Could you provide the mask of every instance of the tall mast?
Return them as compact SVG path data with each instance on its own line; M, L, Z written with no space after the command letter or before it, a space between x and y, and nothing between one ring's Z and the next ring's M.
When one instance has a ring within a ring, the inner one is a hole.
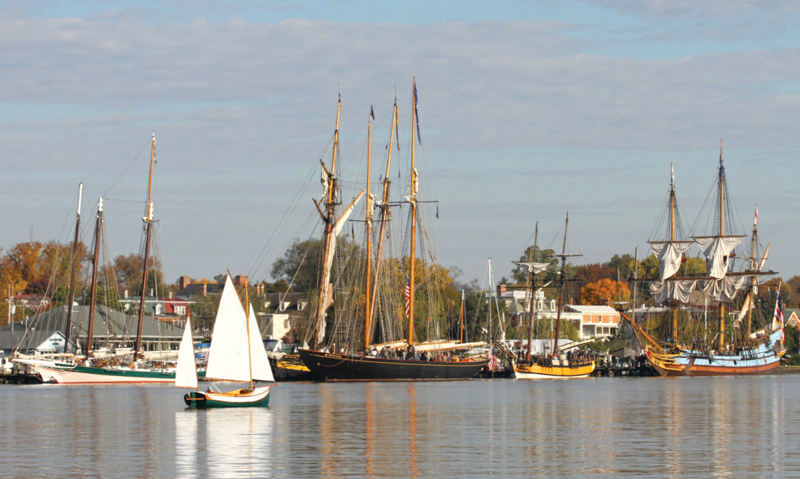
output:
M747 330L748 338L750 337L752 325L752 313L754 305L755 293L757 289L758 283L757 277L753 274L751 282L752 287L751 290L748 294L750 301L748 309L748 323ZM751 266L750 270L754 271L758 270L758 261L756 257L757 235L758 213L758 206L756 203L753 229Z
M91 351L93 340L93 328L96 303L96 292L98 268L98 260L100 251L101 237L101 227L103 219L103 201L101 197L98 201L96 220L95 239L91 287L91 295L89 312L86 356L87 360Z
M410 249L409 257L410 261L409 274L409 287L410 291L409 302L409 307L408 344L413 345L414 319L415 281L415 247L416 225L416 217L417 211L416 196L418 185L417 173L415 167L415 138L417 107L417 93L415 80L415 76L412 80L413 86L413 95L414 111L412 111L411 146L411 188L409 201L411 210Z
M335 171L339 139L339 125L341 110L341 96L339 96L338 101L335 133L330 171L326 169L323 162L322 167L326 174L325 196L324 200L325 212L320 211L325 225L323 236L323 260L319 286L320 290L315 319L314 345L317 346L323 342L325 335L325 315L329 299L330 258L333 253L332 249L334 232L333 232L335 217L335 191L336 186Z
M368 123L367 160L366 177L366 193L367 191L365 220L366 224L366 261L365 286L366 290L365 299L365 348L370 347L371 313L371 250L372 228L372 198L370 188L371 162L371 145L373 110L371 105Z
M386 225L389 219L389 197L391 181L389 179L393 142L396 132L396 127L399 122L399 117L396 97L393 109L393 118L388 147L388 153L385 172L384 176L382 200L380 205L381 213L380 227L378 240L373 287L371 291L372 296L369 305L369 314L368 318L371 323L375 316L375 308L377 297L377 286L381 264L383 248L386 231ZM399 151L399 140L396 145Z
M671 163L670 201L670 241L671 243L675 241L675 228L676 216L675 214L676 204L674 182L674 168ZM678 309L677 304L672 304L672 321L673 341L676 346L678 343Z
M81 218L81 205L83 184L81 182L79 185L76 221L75 234L72 251L72 263L69 296L68 300L67 319L65 335L65 341L64 352L67 353L68 351L72 321L72 317L77 266L79 262L77 257Z
M248 341L248 362L249 368L250 388L254 387L252 360L253 362L252 353L253 355L252 348L251 334L250 321L250 313L249 290L249 286L248 279L246 278L244 279L245 301L245 306L246 322Z
M719 174L719 235L720 237L724 236L724 221L725 199L724 169L723 158L723 141L721 138L720 143ZM721 353L724 350L725 344L725 305L721 301L720 306L719 331L719 347Z
M567 212L566 218L563 244L562 242L561 266L559 282L559 287L557 305L557 317L554 344L552 353L554 357L558 355L558 343L560 328L560 320L562 305L563 285L564 285L566 269L565 270L566 260L566 246L568 223L569 217Z
M534 267L529 267L528 281L530 285L529 321L528 324L528 336L527 353L528 359L532 359L532 346L533 334L535 303L536 299L535 296L536 288ZM536 258L536 251L538 240L538 220L535 225L535 231L534 244L532 250L529 254L528 261L532 264Z
M142 284L136 342L134 353L134 360L140 358L140 352L141 346L147 285L148 266L152 231L152 217L153 213L152 196L152 183L154 167L156 138L153 132L151 144L151 152L147 199L145 214L143 218L145 230L145 244L143 264Z

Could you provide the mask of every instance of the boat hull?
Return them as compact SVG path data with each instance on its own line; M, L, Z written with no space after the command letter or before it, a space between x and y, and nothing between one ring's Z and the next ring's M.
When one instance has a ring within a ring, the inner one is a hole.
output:
M596 366L594 360L590 363L586 364L563 366L542 366L537 364L529 365L514 364L514 374L517 379L566 379L589 378L594 371Z
M769 340L744 354L732 355L721 355L709 354L691 350L682 350L675 354L662 354L648 349L647 358L653 368L661 376L708 376L731 375L764 375L773 373L780 366L780 360L785 352L780 342L780 330L772 333Z
M138 370L126 368L103 368L79 366L63 367L54 367L32 364L31 366L42 378L43 382L62 384L120 384L143 383L171 383L175 381L175 371L157 370Z
M269 359L273 372L276 381L312 381L316 379L309 369L302 361L298 355L294 354L291 355L287 354L280 359L272 358Z
M448 380L466 380L477 376L481 369L487 364L487 360L476 360L453 362L407 360L342 355L302 349L298 351L304 363L318 379L329 381L415 381Z
M193 391L184 396L184 400L188 407L200 409L205 408L257 407L267 407L270 399L271 386L261 386L249 391L242 389L226 393L222 393Z

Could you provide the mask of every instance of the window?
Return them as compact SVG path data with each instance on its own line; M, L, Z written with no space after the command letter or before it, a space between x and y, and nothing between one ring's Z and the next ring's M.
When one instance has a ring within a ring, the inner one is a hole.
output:
M302 302L298 302L298 309L299 311L303 311L305 308L307 304L307 302L303 301Z
M186 314L186 307L184 306L175 306L174 310L176 315L185 316Z
M269 308L270 304L270 301L265 301L264 304L264 309Z
M162 306L161 304L157 304L155 307L155 315L161 315L162 313Z

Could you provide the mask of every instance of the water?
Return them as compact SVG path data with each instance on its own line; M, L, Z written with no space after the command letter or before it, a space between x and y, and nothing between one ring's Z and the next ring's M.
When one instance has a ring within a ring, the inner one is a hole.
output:
M0 473L4 478L105 477L485 477L490 476L686 478L725 477L800 477L800 454L795 453L800 436L800 375L763 377L590 379L566 381L516 381L508 380L426 383L280 384L273 390L270 408L252 409L189 410L182 403L183 391L167 386L0 386Z

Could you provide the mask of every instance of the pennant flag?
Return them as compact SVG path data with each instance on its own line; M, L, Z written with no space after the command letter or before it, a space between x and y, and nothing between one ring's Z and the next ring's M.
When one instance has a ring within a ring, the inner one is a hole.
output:
M758 205L756 205L755 210L754 222L754 226L757 226L758 224Z
M417 91L416 84L414 84L414 104L416 123L417 135L419 144L421 145L421 140L420 127L418 111L418 96Z
M373 120L375 119L374 111L373 106L371 103L370 111L370 115Z
M781 296L780 285L776 286L777 297L773 321L773 330L779 326L781 330L781 345L785 344L784 323L784 309Z

